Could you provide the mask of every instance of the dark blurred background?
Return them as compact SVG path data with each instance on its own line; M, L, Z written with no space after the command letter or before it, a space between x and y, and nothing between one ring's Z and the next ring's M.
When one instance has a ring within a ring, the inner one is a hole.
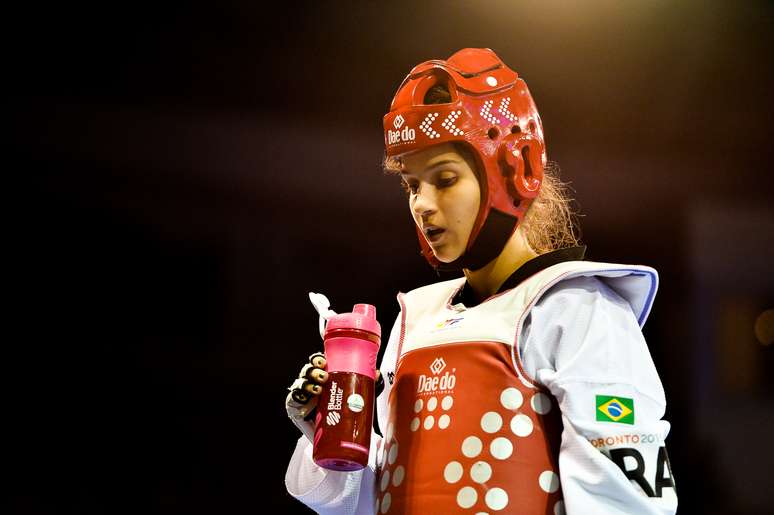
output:
M774 229L772 156L774 6L768 2L629 1L489 2L293 2L286 7L247 1L197 3L129 2L4 8L3 61L6 109L12 124L4 175L22 187L8 187L10 310L6 360L4 468L12 475L5 513L124 513L203 514L308 513L284 491L284 472L298 434L284 413L285 390L308 355L321 346L307 291L325 292L339 312L358 302L374 303L387 333L399 309L394 295L438 279L421 257L405 199L396 179L381 174L381 119L397 86L414 64L468 47L490 47L527 80L544 120L549 156L575 188L589 260L650 264L661 272L661 288L645 332L665 387L672 430L667 442L683 514L770 514L774 377Z

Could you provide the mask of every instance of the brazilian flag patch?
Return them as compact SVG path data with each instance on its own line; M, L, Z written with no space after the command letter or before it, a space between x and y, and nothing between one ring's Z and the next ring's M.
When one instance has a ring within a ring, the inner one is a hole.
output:
M617 397L600 395L596 395L596 420L602 422L615 422L633 425L635 419L634 404L633 399L622 397Z

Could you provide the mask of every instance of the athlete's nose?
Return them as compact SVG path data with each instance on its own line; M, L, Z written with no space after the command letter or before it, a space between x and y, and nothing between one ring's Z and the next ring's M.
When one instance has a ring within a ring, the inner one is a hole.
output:
M424 187L420 186L415 195L412 207L413 212L417 218L425 218L436 212L437 208L434 187L427 185L423 185Z

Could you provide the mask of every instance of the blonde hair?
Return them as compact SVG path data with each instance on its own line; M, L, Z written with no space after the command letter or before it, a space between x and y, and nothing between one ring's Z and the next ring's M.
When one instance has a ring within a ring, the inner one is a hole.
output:
M563 183L559 177L559 165L555 162L549 160L544 168L544 176L538 196L532 202L522 223L522 229L529 244L536 253L543 254L557 249L578 246L580 238L580 230L577 213L568 183Z
M580 228L578 222L578 215L568 183L562 182L559 176L559 166L556 162L548 161L544 169L544 176L539 194L532 202L521 225L522 230L531 248L538 254L543 254L558 249L576 246L580 243ZM390 174L399 174L402 168L401 158L389 157L384 157L382 165L384 172ZM457 148L464 155L468 152L468 148Z

